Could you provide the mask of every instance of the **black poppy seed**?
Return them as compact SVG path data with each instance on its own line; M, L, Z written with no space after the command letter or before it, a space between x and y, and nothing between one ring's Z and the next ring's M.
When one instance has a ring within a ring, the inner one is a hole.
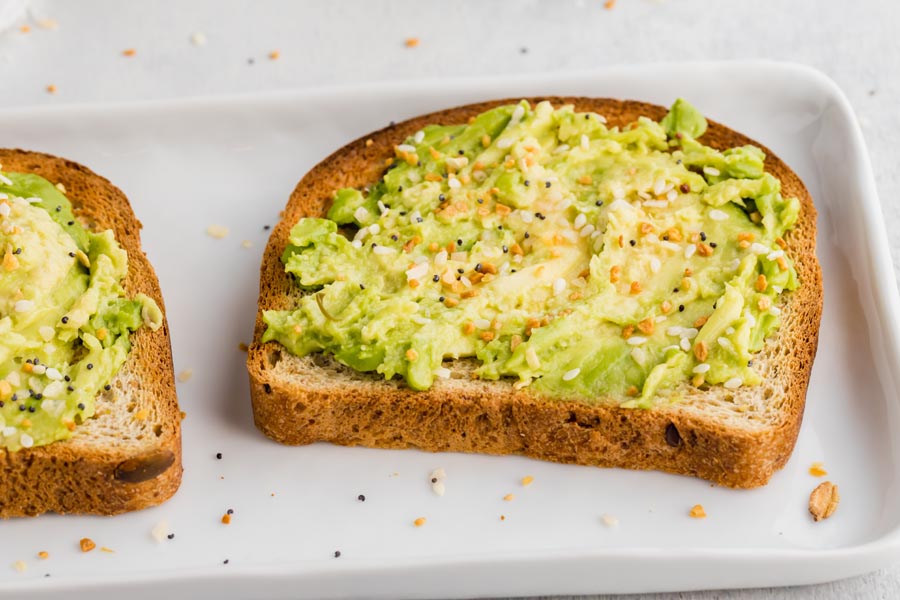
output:
M93 365L92 363L88 363L86 366L86 367L88 370L92 370L93 369Z
M603 206L604 202L601 200L597 200L595 204L599 207Z
M398 186L398 193L403 192L403 188L402 186Z
M477 263L474 268L475 271L477 272L481 272L482 270L482 265L481 263Z
M34 364L32 360L33 359L26 359L26 364Z
M418 223L422 223L424 220L424 218L422 217L417 217L417 219L416 219Z
M390 236L393 241L398 241L398 235L394 234Z
M40 364L39 357L38 359L37 357L33 359L33 363L34 365L38 365Z
M464 269L462 268L458 268L457 271L459 274L463 274L464 273Z
M550 181L545 181L544 186L545 184L545 188L550 188L552 184Z
M216 459L220 460L223 458L223 454L221 452L217 452L215 456L216 456Z
M530 238L530 233L526 231L524 234L524 238L526 239Z
M24 412L26 410L26 406L23 404L21 404L18 406L19 410Z
M43 394L41 393L36 393L35 392L34 397L36 400L40 400L43 398Z
M65 381L67 382L71 381L71 377L69 375L65 375L64 378Z
M710 242L710 247L715 248L716 248L718 244L715 242Z
M71 226L74 225L74 221L72 220L71 220L67 222L67 225Z
M226 565L229 564L229 559L225 559L222 563Z
M71 258L75 258L76 254L73 252L69 252L68 255Z
M679 187L680 191L683 193L689 193L690 191L690 186L686 183L682 183Z
M11 398L12 401L15 402L18 400L18 394L13 394Z
M678 308L679 312L683 312L685 309L685 307L682 303Z
M676 164L682 164L682 159L677 159L676 162Z
M270 230L271 228L271 226L269 225L264 225L263 228L265 230Z
M535 216L542 220L546 219L546 216L539 212L537 212L536 214L535 212Z
M705 233L701 231L700 233L700 237L701 241L706 241L707 237Z
M57 213L58 212L61 212L62 208L59 204L55 209Z
M34 391L29 389L29 397L34 397L35 393Z
M111 389L111 385L107 384L104 386L104 390L106 391L110 391Z
M61 322L64 324L68 323L69 319L67 316L63 316L65 317L62 317Z
M339 558L341 555L341 551L337 550L334 553L334 557L337 558Z
M34 406L30 406L29 405L28 410L31 413L35 413L36 411L36 407Z
M479 198L476 200L478 204L483 204L484 200L481 198Z
M680 290L677 287L673 289L673 293L679 293Z
M392 127L394 127L396 125L396 121L392 120L389 122L389 126Z
M713 307L713 309L716 309L717 305L717 302L714 302Z
M371 245L372 248L374 248L378 245L377 244L373 242Z
M229 516L230 515L234 514L234 510L229 508L226 512Z
M171 540L175 538L175 534L174 533L170 533L167 535L167 539Z
M360 282L359 287L362 291L363 290L365 289L365 285L361 283Z
M446 198L444 194L439 194L439 195L438 199L443 202Z
M440 296L438 299L439 302L444 302L445 298L444 296Z
M407 211L401 211L399 214L402 216L406 216L407 215Z
M498 230L503 230L503 226L502 225L498 225Z
M0 402L0 408L3 408L5 406L5 402L1 401Z
M431 478L431 482L433 483L437 483L438 479L436 477L432 477L434 478Z
M365 495L361 494L359 496L358 494L357 500L361 502L365 502L366 499Z
M636 240L632 239L633 240L629 240L629 243L633 248L636 244Z
M14 254L19 255L22 253L23 249L20 247L15 249Z
M84 403L78 403L77 407L78 409L83 411L86 408Z
M272 390L271 385L267 383L265 383L263 387L264 387L265 392L268 394L270 394Z
M511 269L511 273L515 273L518 271L515 269Z
M590 114L585 114L584 117L585 120L589 120L590 116Z
M508 248L506 245L503 245L502 248L503 253L508 253L509 249Z
M456 242L456 243L458 246L462 246L463 242L461 239L457 239Z
M432 281L434 282L438 282L440 280L440 276L436 274L432 277Z
M753 360L748 360L747 366L750 367L754 366L753 365Z
M523 183L524 183L524 186L529 187L530 185L530 181L526 179Z
M669 239L669 238L668 234L666 234L662 236L662 238L664 241L668 241Z
M72 392L76 389L72 386L70 385L68 386L67 387L67 391Z

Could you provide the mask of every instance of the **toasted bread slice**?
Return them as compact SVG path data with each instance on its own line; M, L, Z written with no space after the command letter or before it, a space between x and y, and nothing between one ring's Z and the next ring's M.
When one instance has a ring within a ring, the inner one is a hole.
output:
M822 275L815 255L816 214L811 197L798 176L767 148L711 120L702 143L720 149L754 143L766 152L765 170L781 180L783 195L797 197L801 204L799 222L786 238L802 286L781 298L782 326L753 360L765 383L733 390L717 386L705 391L683 384L680 403L645 410L620 408L615 402L593 405L538 396L527 389L515 390L511 380L483 381L470 377L478 362L471 360L453 361L452 379L437 381L427 392L412 391L396 380L386 381L379 375L356 372L322 353L296 358L277 343L259 343L265 330L262 311L292 309L303 293L285 272L281 259L291 229L300 217L325 216L335 189L373 184L383 174L385 159L393 155L393 147L426 125L463 123L485 110L518 100L493 101L450 109L396 124L348 144L314 167L298 184L267 246L261 269L259 305L254 340L247 358L255 423L269 437L286 444L305 444L322 440L345 445L504 454L514 453L559 462L636 469L653 469L700 477L724 486L746 488L764 485L788 460L800 429L809 377L816 350L822 305ZM555 97L529 99L532 103L547 99L555 105L573 104L578 111L595 111L605 116L611 126L621 126L643 116L659 121L667 112L665 108L640 102L605 99Z
M111 383L112 389L98 396L95 417L77 427L70 439L14 452L0 449L0 517L30 516L48 512L110 515L157 505L172 496L180 484L182 472L181 451L181 417L176 396L168 326L164 318L162 327L155 332L144 326L131 335L132 349L125 364ZM123 285L129 297L141 292L154 299L164 313L164 305L157 278L140 245L140 225L124 194L107 180L79 164L50 155L19 150L0 149L0 163L6 171L34 173L54 183L63 184L77 216L86 227L95 230L112 229L118 242L128 253L129 271Z

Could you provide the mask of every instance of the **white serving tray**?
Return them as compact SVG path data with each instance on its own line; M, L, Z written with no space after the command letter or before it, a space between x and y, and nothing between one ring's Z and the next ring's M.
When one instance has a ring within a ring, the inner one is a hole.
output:
M178 386L184 421L184 483L176 496L162 507L113 518L48 516L0 522L0 597L80 599L124 595L131 600L169 598L455 597L652 591L804 584L846 577L880 568L900 558L898 368L898 296L869 161L849 103L832 81L807 67L764 62L633 65L577 74L398 83L260 95L138 104L9 110L0 114L0 144L63 155L89 166L125 190L144 225L143 244L159 275L168 308L176 370L193 369L193 379ZM241 342L249 342L255 313L259 262L268 234L295 183L315 163L356 136L414 115L473 101L545 93L630 98L665 104L683 95L710 117L753 137L776 151L805 180L819 210L818 245L827 293L820 342L798 446L788 465L763 489L735 492L685 477L551 464L520 458L342 448L326 445L283 447L262 436L253 426ZM844 500L830 520L814 524L807 513L807 495L820 481L806 472L813 461L823 461ZM426 478L435 466L447 469L446 496L435 497ZM165 518L177 537L157 544L149 532ZM80 553L77 540L87 536L116 553ZM230 226L231 236L218 241L204 234L212 223ZM702 521L687 517L688 509L701 502L710 516ZM621 521L612 529L600 521L607 512ZM219 522L228 507L236 511L229 527ZM25 574L10 568L20 558L29 564ZM518 483L525 474L535 477L529 488ZM411 525L420 515L428 518L425 527ZM43 562L34 556L43 549L52 556Z

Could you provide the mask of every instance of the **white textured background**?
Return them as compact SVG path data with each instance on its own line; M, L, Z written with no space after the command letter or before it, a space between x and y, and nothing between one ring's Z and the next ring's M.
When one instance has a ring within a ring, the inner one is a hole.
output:
M667 60L766 58L806 63L823 71L840 85L857 111L870 150L896 268L900 252L900 239L893 235L900 224L900 152L897 138L900 133L900 4L894 0L618 0L611 10L604 9L603 0L453 1L400 0L310 1L238 0L161 1L89 0L32 0L28 16L17 23L32 25L27 34L15 28L0 34L0 109L32 105L126 101L286 89L369 81L576 70L614 64ZM785 597L807 599L900 598L900 567L855 579L802 588L641 596L641 600L758 600ZM205 45L195 45L190 38L199 31L207 40ZM55 20L59 29L42 28L38 20ZM417 48L404 47L405 38L420 38ZM129 47L137 51L131 58L122 55ZM267 58L276 49L281 54L277 61ZM57 86L55 95L46 92L49 85Z

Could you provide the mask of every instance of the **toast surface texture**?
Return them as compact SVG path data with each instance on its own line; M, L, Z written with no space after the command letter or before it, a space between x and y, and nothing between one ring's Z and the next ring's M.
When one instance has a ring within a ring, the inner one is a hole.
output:
M393 156L393 147L427 124L457 124L493 107L518 101L509 99L451 108L393 125L352 142L316 165L297 185L267 245L262 264L258 316L248 362L254 418L259 429L274 440L295 446L321 440L344 445L497 454L520 454L544 460L597 466L658 470L699 477L724 486L746 489L763 485L788 461L800 428L811 369L816 352L823 299L821 272L815 255L816 213L811 197L798 176L766 147L712 120L701 142L718 149L754 143L766 153L765 170L781 180L784 197L797 196L801 205L799 221L785 238L802 286L781 298L782 326L753 360L764 380L763 385L728 390L719 385L706 391L683 384L681 402L646 410L541 397L525 389L515 390L510 380L484 381L470 377L478 362L464 359L444 363L453 370L451 379L439 380L427 391L416 393L397 380L385 381L381 375L356 372L323 354L295 357L277 343L259 343L265 330L261 311L291 309L303 293L285 272L281 259L291 228L301 217L324 217L335 189L373 184L383 175L385 159ZM643 102L573 97L539 97L528 101L550 100L555 106L572 103L577 111L593 111L605 116L610 126L622 126L642 116L659 121L668 109Z
M111 390L98 396L95 417L78 426L70 439L14 452L0 449L0 517L31 516L47 512L111 515L157 505L169 498L180 485L182 473L181 450L181 417L176 396L168 325L164 318L162 327L155 332L144 326L131 335L132 349L126 362L111 383ZM52 155L0 148L0 162L4 170L37 174L55 184L62 183L78 219L88 228L94 230L112 229L116 239L128 253L129 271L122 284L128 296L143 293L154 299L165 314L165 310L158 280L140 245L140 225L124 194L107 180L78 164Z

